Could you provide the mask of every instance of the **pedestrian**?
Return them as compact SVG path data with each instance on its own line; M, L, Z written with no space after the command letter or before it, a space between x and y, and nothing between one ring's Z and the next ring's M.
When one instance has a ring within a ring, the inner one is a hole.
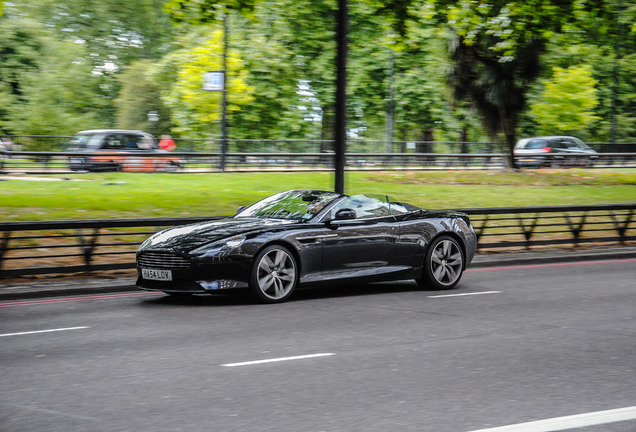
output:
M176 149L176 145L174 141L170 135L162 135L160 140L159 143L159 148L163 150L169 151L173 151Z

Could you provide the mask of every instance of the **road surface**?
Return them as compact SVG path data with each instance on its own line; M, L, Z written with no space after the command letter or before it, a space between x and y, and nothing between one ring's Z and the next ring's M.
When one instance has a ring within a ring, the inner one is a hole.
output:
M439 292L421 291L414 282L332 287L298 292L291 302L278 305L255 305L235 296L176 300L164 295L143 292L0 301L0 432L37 431L423 431L440 432L573 430L587 432L631 432L636 431L636 259L610 261L475 269L467 272L456 290Z

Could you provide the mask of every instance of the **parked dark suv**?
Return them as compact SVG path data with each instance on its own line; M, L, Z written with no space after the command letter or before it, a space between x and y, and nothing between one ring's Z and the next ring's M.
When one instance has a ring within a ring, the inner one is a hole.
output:
M72 171L136 171L140 172L169 171L177 170L181 165L181 161L166 151L157 148L157 141L152 135L142 131L135 130L99 129L78 132L70 142L67 151L78 154L69 157L69 166Z
M592 149L579 139L575 137L567 136L549 136L545 137L524 138L515 143L514 154L518 166L538 167L545 166L592 166L598 158L597 152Z

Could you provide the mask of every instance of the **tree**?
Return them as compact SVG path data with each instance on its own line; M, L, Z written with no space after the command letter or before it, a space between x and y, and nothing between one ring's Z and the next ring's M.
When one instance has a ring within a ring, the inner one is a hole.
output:
M112 126L115 122L116 113L113 103L120 90L117 74L128 64L142 58L159 59L171 49L170 44L175 32L168 15L163 12L164 0L109 0L96 2L91 0L23 0L7 4L5 11L6 17L13 20L28 18L42 23L57 40L76 43L86 48L84 61L92 66L89 77L94 81L96 77L100 82L95 89L96 94L106 102L99 106L100 111L95 114L107 124Z
M40 35L42 28L39 24L31 21L12 21L1 19L0 27L0 98L3 102L0 106L0 130L9 133L8 121L10 120L9 107L19 105L25 102L25 78L28 72L37 71L40 66L40 54L44 43Z
M541 134L572 134L583 129L590 123L600 118L594 114L593 110L598 104L595 87L597 82L588 68L575 66L565 69L557 67L553 69L554 75L552 80L543 82L544 88L539 101L531 106L531 115L535 118Z
M202 89L204 73L222 70L223 30L217 27L203 27L196 29L182 40L182 48L171 53L163 58L155 75L163 84L162 99L171 110L173 122L177 125L176 132L193 137L208 137L212 124L221 120L221 92L209 92ZM228 53L226 77L226 85L228 89L228 112L239 111L242 105L249 103L252 99L253 88L246 83L248 73L238 52L230 49Z
M603 24L592 27L606 29L616 17L607 11L609 1L597 0L530 0L523 2L496 1L492 2L472 2L452 0L438 0L433 2L438 22L449 30L451 41L451 58L453 66L449 81L457 99L469 101L480 114L485 128L491 137L509 151L511 163L515 163L512 155L520 116L526 107L527 97L532 85L541 74L541 58L554 35L565 29L572 29L573 24L566 23L580 21L588 24L594 18ZM422 4L413 0L383 0L384 10L394 18L396 29L406 29L405 23Z
M91 76L91 65L86 63L84 47L74 43L54 40L44 27L29 20L7 20L0 23L4 43L0 61L0 83L3 100L2 128L14 134L42 134L61 135L72 134L80 129L108 126L95 115L102 107L103 100L97 96L98 81Z
M532 82L540 75L540 56L545 50L545 35L554 25L554 16L545 13L534 1L519 4L502 2L471 4L467 7L462 7L455 2L444 2L438 5L438 12L444 17L452 33L451 57L453 64L450 80L456 99L468 99L480 114L484 126L492 140L501 142L503 148L508 149L511 163L514 167L513 151L520 114L526 107L526 95Z
M254 11L254 20L240 15L233 15L230 28L230 47L240 51L245 63L245 68L250 71L246 82L253 88L253 98L251 102L242 106L240 111L231 112L230 124L232 138L256 139L299 138L315 137L315 122L310 120L311 113L315 108L309 95L300 90L299 74L294 66L296 59L296 54L286 42L290 31L286 22L282 20L277 9L265 4L258 4ZM280 144L275 148L285 151L301 150L290 143L285 145ZM249 151L248 147L242 147L238 150Z
M149 60L140 60L129 65L118 77L121 87L118 98L114 101L117 108L117 127L127 129L138 129L148 131L156 135L169 134L172 124L169 110L161 100L161 87L152 78L153 63ZM155 111L158 115L158 121L154 122L148 119L148 113Z

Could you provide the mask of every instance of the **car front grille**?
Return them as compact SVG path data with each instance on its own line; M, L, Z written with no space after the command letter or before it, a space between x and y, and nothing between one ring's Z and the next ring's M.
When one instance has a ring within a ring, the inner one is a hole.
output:
M143 252L137 259L138 266L159 269L186 269L190 267L190 260L187 258L174 253L164 252Z

